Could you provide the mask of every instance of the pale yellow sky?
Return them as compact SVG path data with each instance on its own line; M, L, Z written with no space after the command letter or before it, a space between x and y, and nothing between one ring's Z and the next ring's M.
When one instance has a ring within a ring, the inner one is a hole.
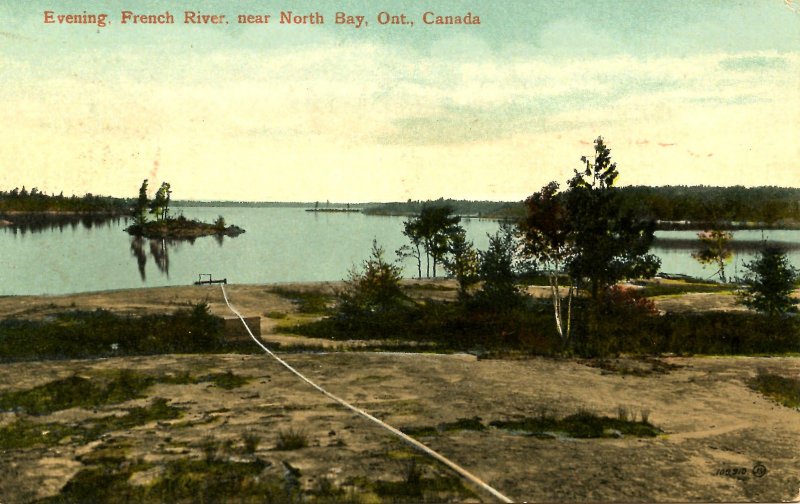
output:
M724 15L674 24L669 34L652 34L637 28L598 29L564 12L541 10L538 33L503 40L487 6L487 27L424 34L426 40L403 45L400 35L338 35L336 31L231 32L174 34L183 27L151 27L134 32L112 24L90 37L78 27L42 28L39 4L15 11L0 54L0 129L3 190L24 185L49 192L135 195L143 178L171 182L175 199L381 201L446 197L518 201L551 180L565 182L598 135L604 136L621 171L621 184L800 185L800 29L800 16L778 2L763 1L758 9L780 21L784 42L740 41L732 48L709 38L725 22L730 37L766 32L767 26L743 24L716 2L710 5ZM642 41L657 44L680 34L689 42L660 50L640 48ZM147 3L154 9L172 3L154 0ZM732 2L734 8L751 9L750 3Z

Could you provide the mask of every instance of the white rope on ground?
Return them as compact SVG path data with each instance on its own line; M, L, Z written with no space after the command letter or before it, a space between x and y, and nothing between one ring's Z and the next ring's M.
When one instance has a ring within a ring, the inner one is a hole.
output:
M488 492L502 502L509 503L513 501L468 471L427 446L361 409L356 407L335 395L313 382L271 351L255 337L239 311L232 306L228 298L224 285L220 284L225 301L228 307L242 322L253 341L269 355L302 380L326 396L350 410L391 432L412 446L446 465L477 486Z

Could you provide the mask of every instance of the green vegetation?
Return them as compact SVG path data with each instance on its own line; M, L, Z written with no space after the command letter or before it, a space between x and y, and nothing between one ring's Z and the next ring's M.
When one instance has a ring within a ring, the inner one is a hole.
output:
M711 264L717 267L717 271L713 274L719 275L720 280L723 284L728 282L725 273L725 265L732 259L732 252L730 244L733 238L733 233L729 231L724 231L716 229L706 231L701 232L697 235L700 242L700 248L692 254L692 257L703 265Z
M800 272L790 264L784 251L779 248L771 246L767 246L759 252L758 258L745 264L746 274L745 279L746 287L741 293L741 300L745 305L769 316L778 316L794 310L798 300L793 298L792 294L800 279Z
M193 384L211 382L228 391L248 383L248 379L237 375L229 371L194 378L186 372L175 376L157 376L125 369L121 369L89 378L83 376L73 375L63 379L55 380L31 389L0 394L0 411L12 411L34 415L43 415L70 408L92 408L112 404L117 404L142 397L145 390L155 383L180 384Z
M35 187L28 191L24 186L22 189L16 188L9 191L0 191L0 213L5 212L54 212L89 213L123 215L128 213L131 205L129 200L125 199L106 196L100 196L89 193L81 197L75 196L65 197L62 193L58 195L48 195L41 192Z
M143 224L134 224L124 229L130 234L134 236L141 236L147 238L191 239L202 236L218 235L231 236L237 236L245 231L234 225L222 228L219 227L218 223L205 223L194 219L190 220L181 215L176 218L168 218L158 221L150 221Z
M620 204L627 211L631 211L641 219L658 221L658 229L701 229L796 228L800 225L800 189L768 186L746 188L741 186L725 187L699 186L629 186L618 188ZM517 219L525 216L525 205L521 202L499 202L440 199L435 201L410 201L367 205L363 213L375 215L418 215L424 205L450 206L457 215L502 219Z
M33 321L10 319L0 321L0 362L39 359L79 358L176 353L228 352L237 350L241 345L226 343L222 335L222 319L210 314L206 304L198 304L189 309L180 309L171 315L149 315L140 317L120 316L104 310L61 313L46 321Z
M143 503L188 502L282 503L289 502L332 503L349 503L381 501L398 502L437 502L475 498L474 494L464 487L460 479L453 476L441 476L421 459L411 455L403 469L401 481L371 480L364 477L350 477L339 487L326 478L319 479L314 490L304 490L299 483L300 471L284 462L283 477L271 473L271 463L258 458L245 462L213 457L200 460L186 458L167 460L161 465L126 458L124 446L103 446L81 459L87 466L76 474L61 490L59 494L41 501L47 503L98 502L139 502ZM213 440L208 441L213 452L225 452L225 445ZM136 477L149 472L150 478Z
M553 415L547 414L532 418L526 418L517 420L499 421L490 422L490 426L502 429L521 432L531 435L546 437L553 437L561 434L574 438L606 438L627 435L638 437L654 437L663 432L645 419L638 421L626 418L612 418L605 416L600 416L590 411L580 411L574 414L561 418L557 418Z
M649 410L640 410L640 420L637 422L635 411L629 408L619 407L617 418L600 416L585 409L559 419L553 412L543 410L539 416L512 420L494 421L489 423L489 427L519 432L547 438L555 437L559 434L575 438L604 438L628 435L639 437L654 437L661 433L661 430L649 423ZM480 431L487 429L479 417L460 419L454 422L440 424L435 427L409 427L401 429L407 434L421 437L438 435L442 433L465 430Z
M249 379L235 374L229 370L223 373L218 373L212 374L202 377L197 380L199 383L206 382L212 382L217 386L226 390L231 390L240 387L248 382Z
M125 430L154 421L174 419L180 416L182 410L168 405L166 399L156 398L149 406L129 408L127 414L120 416L112 415L92 420L80 425L67 425L56 423L38 423L22 418L0 428L0 449L15 449L41 445L49 446L57 444L67 437L77 438L84 444L97 439L105 433L118 430Z
M776 374L770 373L762 369L759 369L758 375L749 382L750 387L782 405L791 408L796 408L800 409L800 380L786 377Z
M640 291L642 296L650 298L661 296L668 296L681 295L689 293L713 293L732 292L731 286L726 285L722 285L716 282L694 280L689 281L679 281L669 282L647 283Z
M91 407L124 402L141 396L142 392L156 381L153 377L123 369L112 373L99 382L80 376L74 375L23 391L0 394L0 411L19 411L34 415L40 415L75 407Z
M377 312L340 312L320 320L285 328L287 332L334 340L378 340L392 342L387 348L400 349L403 343L409 345L409 349L446 352L457 351L498 354L515 351L530 355L560 355L564 348L554 325L552 309L546 301L526 298L520 306L505 310L495 310L476 299L466 302L451 303L429 300L417 303L410 301L389 311ZM592 328L586 299L579 298L574 301L578 307L573 322L573 354L584 357L598 357L628 354L656 355L666 353L685 355L702 354L737 355L800 352L800 321L790 318L772 318L749 312L714 312L657 314L651 301L634 292L620 290L605 297Z
M411 242L398 252L401 258L415 258L420 277L424 260L426 274L436 274L436 264L443 264L459 282L459 296L455 302L410 299L402 292L398 266L386 261L381 248L374 242L372 256L347 279L347 288L339 294L337 306L327 318L282 329L316 338L381 340L385 346L408 345L435 351L471 351L480 355L523 354L601 357L623 354L756 354L800 351L800 323L796 319L769 317L752 313L660 313L649 296L696 292L722 292L731 288L703 282L652 284L643 289L630 289L617 285L620 280L654 276L660 261L648 252L654 238L654 221L644 220L626 201L622 190L614 186L619 173L601 136L595 141L593 158L581 157L582 166L568 182L569 189L561 193L554 181L525 201L526 215L515 228L504 225L490 240L488 250L475 252L464 239L452 207L422 206L419 215L406 221L403 232ZM709 236L711 251L702 257L719 265L724 276L725 232ZM529 297L519 286L522 280L536 283L544 279L551 288L551 302ZM780 275L787 289L796 281L793 270L787 269ZM769 285L778 285L778 279L772 278ZM532 261L539 270L531 270Z
M252 503L275 502L292 502L297 496L286 492L281 480L274 476L265 476L261 473L269 466L259 459L251 462L206 461L183 459L166 461L162 470L153 481L140 485L131 484L130 480L133 475L151 468L153 464L109 460L82 470L67 483L58 495L42 501L46 503L86 502L140 502L145 503L168 502L235 502Z
M333 296L327 295L313 291L303 291L280 287L273 287L269 291L291 301L296 305L299 312L306 314L320 314L329 312L329 304L334 300ZM286 314L278 312L271 312L266 315L272 318L286 318Z
M302 449L308 446L308 439L304 430L290 428L288 429L279 431L275 449L281 451L286 451Z
M414 201L367 204L362 213L369 215L392 215L415 216L420 214L425 207L449 207L456 215L468 217L495 218L506 218L515 216L519 214L518 202L502 202L441 199L433 201Z
M471 418L460 418L453 422L440 423L435 427L426 426L420 427L405 427L400 430L406 434L419 437L433 436L441 433L467 430L476 431L482 431L487 428L482 422L481 418L476 416Z
M446 205L422 205L419 215L409 218L404 224L403 234L410 240L411 244L402 246L396 253L401 258L412 258L416 260L418 273L418 278L422 278L422 264L424 251L426 278L437 277L437 265L445 262L445 257L450 251L451 242L458 235L463 235L463 229L459 225L460 217L454 214L453 208Z

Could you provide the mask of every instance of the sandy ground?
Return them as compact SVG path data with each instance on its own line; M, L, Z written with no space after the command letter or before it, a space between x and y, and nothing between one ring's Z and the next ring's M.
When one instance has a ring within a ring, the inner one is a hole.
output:
M516 501L712 501L716 502L789 501L800 494L800 412L777 405L749 388L746 383L761 367L788 377L800 377L800 358L665 358L677 367L666 374L654 373L643 377L618 375L568 359L476 360L474 356L342 352L284 355L291 364L327 389L397 427L425 427L477 416L485 422L536 416L545 408L567 415L583 407L614 417L619 406L650 413L650 421L666 433L660 437L581 440L567 438L541 439L499 429L445 432L419 438ZM241 387L229 391L208 383L187 385L157 384L143 398L91 411L72 409L33 419L42 422L78 422L146 403L158 396L185 410L182 418L112 433L86 447L68 440L53 448L36 447L5 452L0 458L0 502L24 502L55 493L81 468L80 456L105 444L129 443L128 457L157 462L176 457L202 458L198 442L209 435L238 444L244 430L255 432L261 439L258 456L273 463L269 469L279 475L282 460L302 470L301 484L312 489L323 477L337 484L352 476L401 480L410 449L396 438L337 405L302 382L265 355L180 355L71 361L27 362L0 365L0 392L26 389L77 373L89 376L105 371L125 368L151 373L189 372L193 375L230 370L251 380ZM21 315L40 317L59 309L104 307L131 313L170 311L191 301L206 300L216 314L226 314L218 286L151 289L41 298L0 298L0 316ZM293 308L289 301L270 293L267 286L228 286L232 301L246 316ZM294 451L274 451L278 432L290 428L305 430L310 447ZM298 337L270 334L281 321L261 316L264 340ZM748 469L744 476L728 476L718 473L737 468ZM0 412L0 426L11 422L17 414ZM751 470L760 463L768 470L759 478ZM446 474L447 470L431 464L426 472ZM476 492L481 500L492 501L486 494Z

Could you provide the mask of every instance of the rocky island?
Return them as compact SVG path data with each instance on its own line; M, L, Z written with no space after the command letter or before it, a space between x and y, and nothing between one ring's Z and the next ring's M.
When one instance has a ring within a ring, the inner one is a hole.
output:
M142 184L132 212L133 223L124 230L134 236L149 238L192 239L203 236L225 236L234 237L244 233L244 229L234 225L226 225L225 219L220 215L214 223L206 223L194 219L190 220L181 215L174 217L169 216L169 211L171 188L169 183L163 182L151 201L148 197L147 192L148 182L146 178ZM156 218L152 221L148 219L148 213Z
M224 236L235 237L245 232L245 230L235 225L226 226L223 217L218 218L214 223L207 223L192 219L186 219L183 215L179 217L147 222L143 224L133 224L124 230L134 236L149 238L191 239L203 236Z

